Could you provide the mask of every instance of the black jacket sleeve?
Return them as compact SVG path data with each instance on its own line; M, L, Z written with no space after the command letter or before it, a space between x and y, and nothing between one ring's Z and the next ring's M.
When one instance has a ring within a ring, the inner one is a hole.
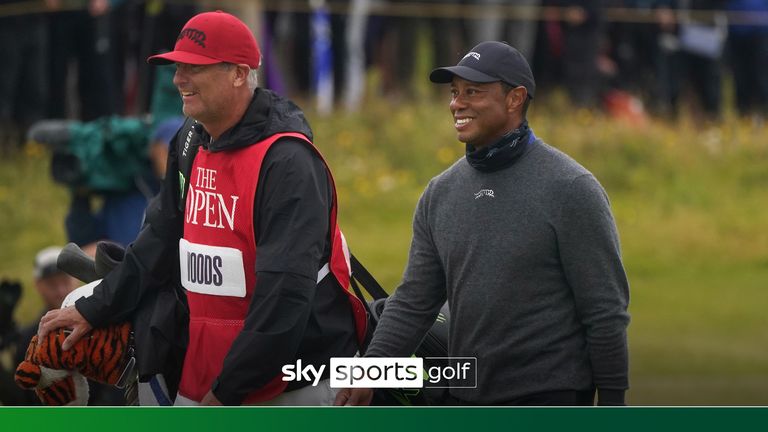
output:
M75 304L76 308L93 327L100 327L129 320L148 291L171 285L173 277L178 273L178 242L183 232L183 215L178 208L179 190L178 159L175 140L170 145L167 167L167 174L160 191L150 202L146 211L144 224L136 240L127 247L124 261L105 277L103 281L95 288L92 296L79 299Z
M225 358L222 371L212 389L215 396L226 405L238 405L251 392L263 386L279 374L283 365L293 361L299 348L311 311L317 284L317 273L329 255L329 220L332 198L332 193L326 167L322 161L306 144L290 138L276 142L265 157L259 177L254 218L257 252L255 289L243 329L234 342Z

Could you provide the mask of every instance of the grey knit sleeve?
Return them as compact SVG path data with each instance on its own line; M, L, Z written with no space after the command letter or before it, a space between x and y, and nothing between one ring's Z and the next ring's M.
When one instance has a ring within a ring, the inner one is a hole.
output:
M557 234L561 260L569 284L572 288L578 315L585 329L594 381L599 397L601 390L622 390L628 389L628 351L626 329L630 320L627 310L629 299L629 286L621 259L618 233L610 208L607 195L596 179L590 173L574 178L564 195Z
M433 242L429 224L430 187L428 186L417 205L413 222L413 236L408 259L402 282L389 299L375 331L373 338L365 357L406 357L411 356L428 330L434 322L441 306L445 303L446 295L445 274Z

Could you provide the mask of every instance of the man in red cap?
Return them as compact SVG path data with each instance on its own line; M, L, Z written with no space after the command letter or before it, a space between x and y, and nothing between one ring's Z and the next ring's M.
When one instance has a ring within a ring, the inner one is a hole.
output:
M128 247L124 261L95 288L93 296L76 301L76 306L47 314L41 321L40 334L62 327L72 328L65 349L93 328L133 318L140 383L148 383L139 399L168 404L175 394L175 404L255 404L320 405L333 403L335 392L328 384L329 358L355 355L364 332L365 315L358 299L348 292L349 271L344 242L336 222L336 194L330 171L312 141L312 130L298 106L268 90L257 88L256 72L261 60L258 44L248 27L233 15L219 11L199 14L188 21L180 33L173 51L148 58L151 64L176 63L174 82L180 93L187 119L171 146L164 188L148 207L145 225L136 241ZM303 373L290 383L282 379L284 366L301 364ZM181 340L189 339L178 365L173 362Z

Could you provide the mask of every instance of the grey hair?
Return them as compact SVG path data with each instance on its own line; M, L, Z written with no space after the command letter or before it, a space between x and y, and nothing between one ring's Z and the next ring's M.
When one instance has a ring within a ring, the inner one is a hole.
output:
M251 69L250 68L249 73L247 80L247 85L250 90L254 91L258 86L258 70L256 69Z
M258 86L258 69L254 69L250 68L247 80L247 86L249 90L254 91ZM220 63L221 67L228 69L233 68L236 64L223 62L224 63Z

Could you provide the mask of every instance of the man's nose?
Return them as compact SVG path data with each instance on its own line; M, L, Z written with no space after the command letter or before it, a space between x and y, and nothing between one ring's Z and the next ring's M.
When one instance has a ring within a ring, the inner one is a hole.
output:
M172 81L175 86L179 86L182 83L186 81L186 78L181 69L176 69Z
M457 95L452 97L449 106L451 111L454 112L461 109L466 108L466 104L462 95Z

